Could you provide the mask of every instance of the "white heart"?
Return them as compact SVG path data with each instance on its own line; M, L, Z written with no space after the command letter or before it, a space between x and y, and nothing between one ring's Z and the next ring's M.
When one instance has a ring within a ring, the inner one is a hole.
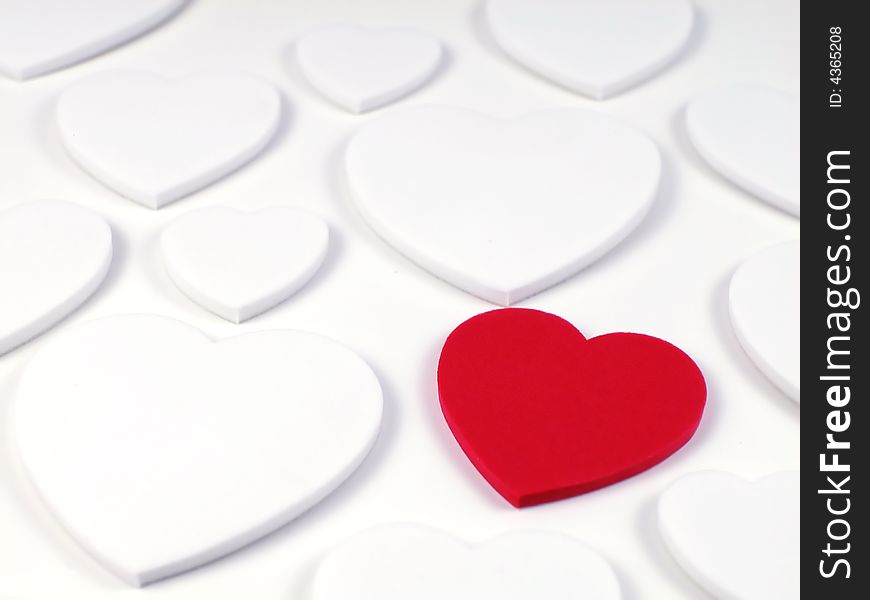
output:
M800 567L799 563L800 535L800 476L798 472L780 472L751 483L730 474L715 472L699 472L686 475L674 483L659 497L658 518L660 532L666 545L680 566L700 585L717 598L739 600L793 600L799 598Z
M686 113L687 130L692 143L700 155L717 171L750 193L787 212L799 217L800 211L800 102L797 96L758 86L732 86L709 92L693 100L688 106Z
M0 0L0 73L13 78L23 80L66 67L94 56L131 40L164 22L185 4L184 0L63 0Z
M470 111L439 107L422 107L393 112L363 127L348 144L345 158L348 181L357 206L372 228L404 255L437 276L481 298L507 306L566 279L616 245L643 219L655 196L660 172L660 158L657 148L644 134L610 117L588 111L565 109L539 112L511 121L494 120ZM630 165L631 177L624 175Z
M488 0L486 14L493 37L505 52L527 68L569 89L594 98L601 99L617 94L645 80L671 62L684 46L692 30L693 14L691 4L685 0L518 0Z
M495 598L502 600L574 600L578 598L601 600L619 600L621 593L617 577L610 566L601 556L578 541L558 534L531 531L508 533L474 548L444 532L411 525L380 526L355 536L328 554L319 567L314 580L313 600L477 600Z
M134 71L116 71L93 76L69 88L59 97L56 114L62 140L73 159L90 174L115 191L150 208L158 208L210 184L245 164L262 151L274 135L281 120L281 96L273 86L255 77L237 73L210 73L171 82L152 74Z
M361 358L337 343L315 334L285 330L251 333L214 343L197 329L167 318L151 316L127 316L99 319L72 329L42 349L27 366L20 380L15 407L14 423L21 459L42 499L70 534L102 564L135 586L186 571L230 553L279 528L325 497L358 467L375 440L381 419L382 395L376 376Z
M71 203L51 200L24 203L0 213L0 320L0 355L26 342L47 330L85 302L104 280L112 261L112 234L109 225L97 214Z
M277 305L305 285L318 269L326 254L329 234L327 225L319 218L302 210L285 207L273 207L249 213L222 207L210 207L191 211L172 221L162 234L161 247L166 270L178 288L194 301L223 318L238 323L244 321Z
M311 32L299 39L296 49L299 65L307 80L326 97L350 112L361 113L390 103L421 87L434 73L441 61L442 45L430 36L410 29L369 29L353 26L333 26Z
M730 319L735 333L742 347L763 373L790 397L796 401L800 402L800 241L793 241L768 248L747 260L737 269L732 277L729 288Z

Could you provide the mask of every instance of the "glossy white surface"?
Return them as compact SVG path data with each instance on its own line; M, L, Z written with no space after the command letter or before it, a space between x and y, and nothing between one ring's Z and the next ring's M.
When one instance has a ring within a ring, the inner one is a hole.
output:
M725 600L797 600L800 596L800 474L795 471L779 472L750 483L732 474L709 471L685 475L669 486L658 500L658 515L660 532L669 550L685 570L714 597Z
M161 235L161 247L164 265L176 286L195 302L227 320L238 323L257 315L284 301L307 283L315 274L326 255L329 235L328 226L320 218L306 211L285 207L272 207L249 213L225 207L210 207L187 212L170 223Z
M800 215L800 96L761 86L735 85L710 90L693 99L686 109L686 126L694 147L712 168L751 194L795 216Z
M729 288L730 319L736 335L746 352L764 374L790 397L796 401L800 402L800 241L796 240L767 248L743 262L732 276Z
M20 457L43 501L67 532L101 563L132 585L143 585L205 564L259 539L300 515L335 489L359 465L375 441L382 417L382 392L375 375L363 360L339 343L310 333L284 330L264 331L214 342L198 330L175 320L151 316L125 316L97 320L66 331L34 357L23 373L15 401L14 430Z
M308 32L296 42L296 54L299 65L309 82L328 99L351 113L361 113L392 103L423 85L431 78L441 62L443 53L440 42L423 32L407 29L374 29L348 25L337 25Z
M29 341L62 320L89 298L104 280L112 261L112 232L107 222L95 212L68 202L43 199L16 206L0 213L0 324L0 356Z
M616 574L606 560L578 540L554 533L522 530L500 536L478 545L471 546L459 539L438 530L403 524L382 526L357 534L331 551L319 564L313 584L312 600L446 600L478 600L492 598L502 600L530 600L538 598L552 600L574 600L578 598L601 600L620 600L622 596Z
M28 79L70 66L130 41L156 27L183 7L187 0L125 0L121 2L114 0L0 0L0 74L19 80Z
M656 197L662 164L656 145L641 131L600 113L567 109L536 112L511 120L498 120L470 111L446 107L426 107L393 112L362 128L347 145L345 164L348 184L358 209L372 228L398 251L438 277L488 301L507 307L565 280L610 250L638 226ZM631 165L632 177L623 177L624 165Z
M488 24L494 38L508 55L532 71L578 93L598 99L604 99L624 91L655 75L678 57L690 37L694 18L692 4L687 0L492 0L487 0L486 11Z
M69 154L82 168L119 194L154 209L192 193L222 178L251 160L265 148L279 126L281 119L281 98L279 92L265 80L245 74L229 72L210 72L175 81L141 71L114 71L86 78L63 92L57 100L56 116L58 132Z

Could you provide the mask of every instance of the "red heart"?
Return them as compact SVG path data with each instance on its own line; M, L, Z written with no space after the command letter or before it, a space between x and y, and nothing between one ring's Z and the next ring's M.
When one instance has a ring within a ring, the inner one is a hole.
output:
M484 478L509 502L518 508L566 498L606 486L648 469L674 453L693 436L703 413L707 390L702 373L689 356L668 342L649 336L630 333L612 333L587 340L573 325L558 316L531 309L500 309L478 315L462 323L448 336L439 358L438 389L442 412L459 445Z

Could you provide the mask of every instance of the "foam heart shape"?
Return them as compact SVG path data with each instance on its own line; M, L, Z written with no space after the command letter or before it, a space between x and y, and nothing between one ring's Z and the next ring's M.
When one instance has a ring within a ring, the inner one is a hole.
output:
M122 3L112 0L0 0L0 73L21 80L41 75L80 62L131 40L164 22L185 4L185 0L126 0Z
M617 120L597 113L571 109L545 111L508 121L492 119L470 111L440 107L422 107L393 112L363 127L347 146L345 163L350 189L359 210L372 228L397 250L433 274L481 298L503 305L514 303L566 279L616 245L642 220L654 199L660 175L660 158L657 148L645 135ZM624 177L625 164L632 165L632 177Z
M318 568L313 585L313 600L407 600L477 600L487 598L506 600L574 600L578 598L601 600L619 600L622 596L617 578L609 564L599 555L578 541L563 535L530 531L508 533L477 546L471 546L452 536L436 530L410 525L380 526L357 535L329 553Z
M97 214L71 203L53 200L27 202L0 213L0 295L0 356L39 335L65 317L87 300L104 280L112 261L112 234L109 225Z
M599 99L615 95L647 79L673 61L687 42L693 26L693 10L688 0L538 0L531 2L524 0L489 0L486 5L486 15L490 31L501 48L516 61L533 71L573 91Z
M151 316L125 316L97 320L70 330L39 352L27 366L21 378L16 399L14 427L22 462L44 501L67 531L102 564L135 586L186 571L230 553L286 524L330 493L360 464L377 436L383 402L377 378L363 360L340 344L315 334L285 330L251 333L214 343L197 329L167 318Z
M572 325L558 316L532 309L501 309L477 315L462 323L449 335L441 351L437 375L440 404L447 423L465 454L493 488L514 506L523 507L570 497L620 481L658 464L688 442L699 424L707 397L704 377L690 357L668 342L649 336L631 333L614 333L587 339Z
M429 35L408 29L369 29L355 26L339 25L316 30L305 35L297 43L297 57L301 70L309 82L327 98L350 112L361 113L390 103L416 90L432 77L442 59L442 45Z
M793 600L800 597L800 476L798 472L779 472L754 482L748 482L734 475L716 472L700 472L687 475L673 483L659 498L658 519L660 532L666 545L678 563L698 583L716 598L740 600Z
M90 77L66 90L58 99L56 116L61 138L68 152L80 166L111 189L150 208L158 208L213 183L251 160L267 146L282 119L280 94L271 84L252 76L234 73L207 73L172 82L152 74L135 71L116 71Z
M729 287L729 305L732 327L741 345L756 365L770 380L795 401L800 402L800 241L793 241L769 247L747 260L734 272Z
M161 235L161 249L166 270L177 287L195 302L227 320L240 323L279 304L305 285L319 268L326 254L329 234L327 225L319 218L305 211L286 207L272 207L249 213L223 207L209 207L188 212L170 223Z
M689 103L686 113L686 123L689 136L698 153L718 172L742 188L761 199L798 217L800 213L800 102L797 96L758 86L732 86L707 92Z

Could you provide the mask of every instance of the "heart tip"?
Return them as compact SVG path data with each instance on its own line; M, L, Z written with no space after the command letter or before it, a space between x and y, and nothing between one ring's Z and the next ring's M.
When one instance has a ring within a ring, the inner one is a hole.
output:
M503 498L513 507L517 509L521 509L539 504L546 501L536 500L534 495L504 494L502 494Z
M514 293L507 291L496 292L487 294L483 297L494 304L506 308L510 306L517 301Z
M144 587L153 580L141 573L129 572L125 571L115 570L115 574L130 587L140 589Z

